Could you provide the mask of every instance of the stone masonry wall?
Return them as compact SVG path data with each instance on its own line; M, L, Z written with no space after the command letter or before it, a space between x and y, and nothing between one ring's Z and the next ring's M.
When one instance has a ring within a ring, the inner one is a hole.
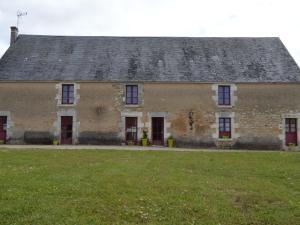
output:
M124 102L124 84L114 83L79 82L77 91L78 101L75 106L64 106L58 105L56 97L58 91L56 86L59 82L46 82L44 83L0 83L0 113L9 113L11 121L9 127L9 143L38 143L51 144L51 140L56 136L59 128L58 117L62 113L69 111L76 115L76 130L78 134L75 143L84 144L120 144L124 139L124 115L137 115L139 119L139 138L144 127L151 131L151 116L159 115L165 117L165 138L172 134L177 146L212 147L217 146L235 148L258 149L279 149L283 147L283 123L284 115L298 115L300 111L300 85L296 84L236 84L236 90L234 94L236 98L234 107L219 108L213 98L216 92L212 89L213 84L165 84L149 83L139 84L143 101L137 106L126 106ZM229 142L224 143L216 138L217 129L216 124L216 115L228 112L234 119L234 131L237 137Z

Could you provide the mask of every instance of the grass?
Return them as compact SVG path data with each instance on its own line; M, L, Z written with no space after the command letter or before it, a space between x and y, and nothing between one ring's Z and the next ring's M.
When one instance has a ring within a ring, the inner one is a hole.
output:
M51 225L60 224L191 224L217 225L250 224L272 225L281 224L293 225L300 224L300 154L283 152L187 152L139 151L75 150L7 150L2 149L0 153L0 224L47 224Z

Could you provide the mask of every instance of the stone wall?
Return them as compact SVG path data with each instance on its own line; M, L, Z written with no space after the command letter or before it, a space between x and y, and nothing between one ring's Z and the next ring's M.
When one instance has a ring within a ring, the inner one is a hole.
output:
M0 83L0 113L9 114L10 118L9 133L9 143L48 143L51 138L60 136L60 130L59 115L75 115L74 124L74 144L120 144L124 139L124 119L126 115L137 115L139 119L139 137L141 137L142 130L146 127L151 134L151 116L165 116L165 139L172 134L177 146L237 148L254 149L280 149L284 147L284 132L283 121L286 116L300 118L300 86L296 84L236 84L234 92L235 105L231 107L218 107L215 101L215 84L167 84L149 83L139 84L140 96L144 97L138 106L126 106L124 102L124 84L114 83L80 82L76 84L76 93L77 97L76 104L72 106L63 106L58 103L58 82L47 82L43 83ZM230 115L234 121L233 128L235 134L232 140L224 142L217 137L218 130L217 117L225 113Z
M37 142L32 139L45 139L45 134L48 132L53 133L53 124L56 119L56 103L55 99L56 91L54 83L0 83L0 112L6 111L9 112L11 122L8 126L9 133L8 138L8 143L16 144ZM30 135L25 136L26 132ZM25 141L24 136L27 137Z

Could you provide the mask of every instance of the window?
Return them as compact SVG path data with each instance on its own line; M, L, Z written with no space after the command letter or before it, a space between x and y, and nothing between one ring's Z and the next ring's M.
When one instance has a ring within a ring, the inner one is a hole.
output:
M297 125L297 119L293 118L289 118L285 119L285 128L286 132L296 132L297 130L296 123Z
M126 85L126 104L133 105L137 105L138 103L138 85Z
M62 104L73 104L74 102L74 84L62 84Z
M219 118L219 138L225 139L227 138L231 138L231 118Z
M231 105L231 101L230 86L226 85L227 86L223 85L219 85L221 86L218 86L218 105Z

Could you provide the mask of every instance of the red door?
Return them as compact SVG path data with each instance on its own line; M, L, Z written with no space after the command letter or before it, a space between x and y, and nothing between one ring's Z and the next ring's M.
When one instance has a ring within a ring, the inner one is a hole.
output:
M131 142L134 144L137 144L137 117L126 117L125 120L125 132L126 142L127 144Z
M7 118L6 116L0 116L0 142L4 143L5 145L6 141L7 133L6 134Z
M295 118L286 118L285 121L285 134L286 144L287 146L291 144L297 145L297 119Z
M73 117L71 116L62 116L61 119L61 144L72 144L72 140L73 122Z
M162 117L152 117L152 144L155 145L164 145L164 118Z

